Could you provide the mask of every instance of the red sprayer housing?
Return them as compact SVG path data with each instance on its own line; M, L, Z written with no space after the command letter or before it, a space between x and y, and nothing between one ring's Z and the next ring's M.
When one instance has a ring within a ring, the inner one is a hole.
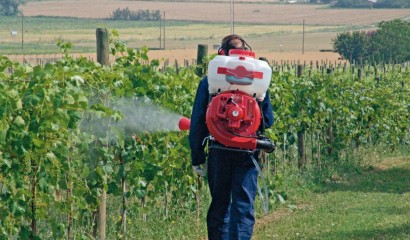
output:
M261 113L257 101L243 92L235 90L237 91L227 91L213 97L208 106L206 117L206 124L212 136L220 143L228 147L243 149L256 149L257 145L257 140L256 131L258 130L261 120Z

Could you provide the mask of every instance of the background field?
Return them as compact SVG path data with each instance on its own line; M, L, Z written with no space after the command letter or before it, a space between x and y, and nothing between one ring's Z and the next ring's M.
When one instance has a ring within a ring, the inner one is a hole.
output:
M132 10L144 9L166 11L166 19L173 20L204 21L211 22L229 22L230 18L229 14L230 10L230 6L229 1L221 2L163 2L139 1L88 0L84 1L54 1L32 2L23 7L22 10L26 16L36 16L40 15L49 16L64 16L88 18L108 18L114 9L128 7ZM311 5L273 4L260 2L256 3L235 3L235 21L239 22L273 24L301 24L304 18L310 24L360 25L367 24L373 24L380 21L395 18L399 18L410 17L410 13L408 9L385 9L381 10L375 9L329 9L322 5Z
M24 45L21 37L22 17L0 17L0 54L6 54L17 59L21 57L12 55L43 54L58 54L56 43L57 39L61 38L74 44L73 52L93 57L95 50L95 28L102 27L118 30L121 39L125 41L131 47L138 47L147 46L152 49L158 49L160 45L160 22L140 22L107 20L114 9L128 7L132 10L158 10L165 12L166 38L166 51L156 50L149 53L150 57L166 59L191 60L196 58L196 49L198 44L208 44L210 53L215 52L214 48L218 45L222 37L231 33L230 14L230 1L185 1L179 2L157 1L132 1L98 0L77 1L56 0L31 2L20 8L24 16ZM333 53L321 53L320 49L332 49L332 40L339 32L374 28L379 21L397 18L410 18L410 10L406 9L331 9L326 5L284 4L273 4L276 2L254 0L250 1L235 1L235 33L243 36L251 45L258 56L263 56L275 61L284 60L337 60L339 56ZM304 53L302 56L303 28L303 19L305 23ZM17 31L17 35L12 36L10 31Z

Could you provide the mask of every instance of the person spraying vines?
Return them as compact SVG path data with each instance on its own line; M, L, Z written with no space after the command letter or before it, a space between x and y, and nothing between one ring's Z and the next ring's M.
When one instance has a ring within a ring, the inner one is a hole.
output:
M208 176L208 183L212 199L207 215L208 239L251 239L255 222L254 203L258 186L258 152L262 149L268 152L274 151L275 146L264 134L264 130L274 124L274 118L268 92L272 71L268 64L263 61L256 60L251 48L244 39L237 35L230 35L223 38L217 55L209 64L208 75L201 80L198 87L191 116L189 139L193 171L200 176Z

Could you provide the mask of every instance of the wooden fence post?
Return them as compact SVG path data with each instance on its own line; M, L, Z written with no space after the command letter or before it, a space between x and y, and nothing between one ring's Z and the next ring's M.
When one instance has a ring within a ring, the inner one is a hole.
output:
M327 68L327 75L331 75L332 73L332 68Z
M303 65L299 65L301 64L297 65L297 77L301 77L303 74Z
M298 143L298 165L299 169L303 169L306 165L306 150L305 145L306 147L305 140L305 134L306 130L304 125L303 123L301 129L297 131ZM297 65L297 77L299 78L303 76L303 65ZM300 113L303 114L303 109L300 109Z
M176 74L179 74L179 65L177 59L175 59L175 68Z
M334 128L333 130L333 116L331 112L329 125L328 132L328 152L329 156L331 156L333 152L333 138L334 140L333 132Z
M108 41L109 35L107 29L103 28L98 28L96 29L97 49L97 62L98 62L103 65L110 65L109 58L109 51L110 53L109 44L109 39Z
M110 65L109 58L109 51L110 53L109 45L109 41L108 37L109 37L107 29L103 28L97 28L96 31L97 53L97 60L100 64L108 66ZM98 240L106 240L106 192L103 188L100 197L100 204L98 210L97 228Z
M204 58L206 58L208 54L208 45L206 44L200 44L198 45L197 54L197 62L196 73L199 77L203 77L206 73L206 65L204 61Z
M303 125L301 130L297 132L298 140L298 168L301 169L305 168L306 166L306 156L305 133L305 129ZM301 112L303 112L302 110Z

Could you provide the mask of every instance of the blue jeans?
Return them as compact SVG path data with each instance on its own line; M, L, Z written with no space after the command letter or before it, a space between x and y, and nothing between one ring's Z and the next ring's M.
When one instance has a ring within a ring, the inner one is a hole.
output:
M257 190L257 180L258 172L248 153L241 153L223 150L210 149L208 161L208 179L212 200L207 216L208 236L209 240L230 239L251 239L253 233L253 229L255 221L254 212L254 202ZM253 155L257 160L257 153Z

